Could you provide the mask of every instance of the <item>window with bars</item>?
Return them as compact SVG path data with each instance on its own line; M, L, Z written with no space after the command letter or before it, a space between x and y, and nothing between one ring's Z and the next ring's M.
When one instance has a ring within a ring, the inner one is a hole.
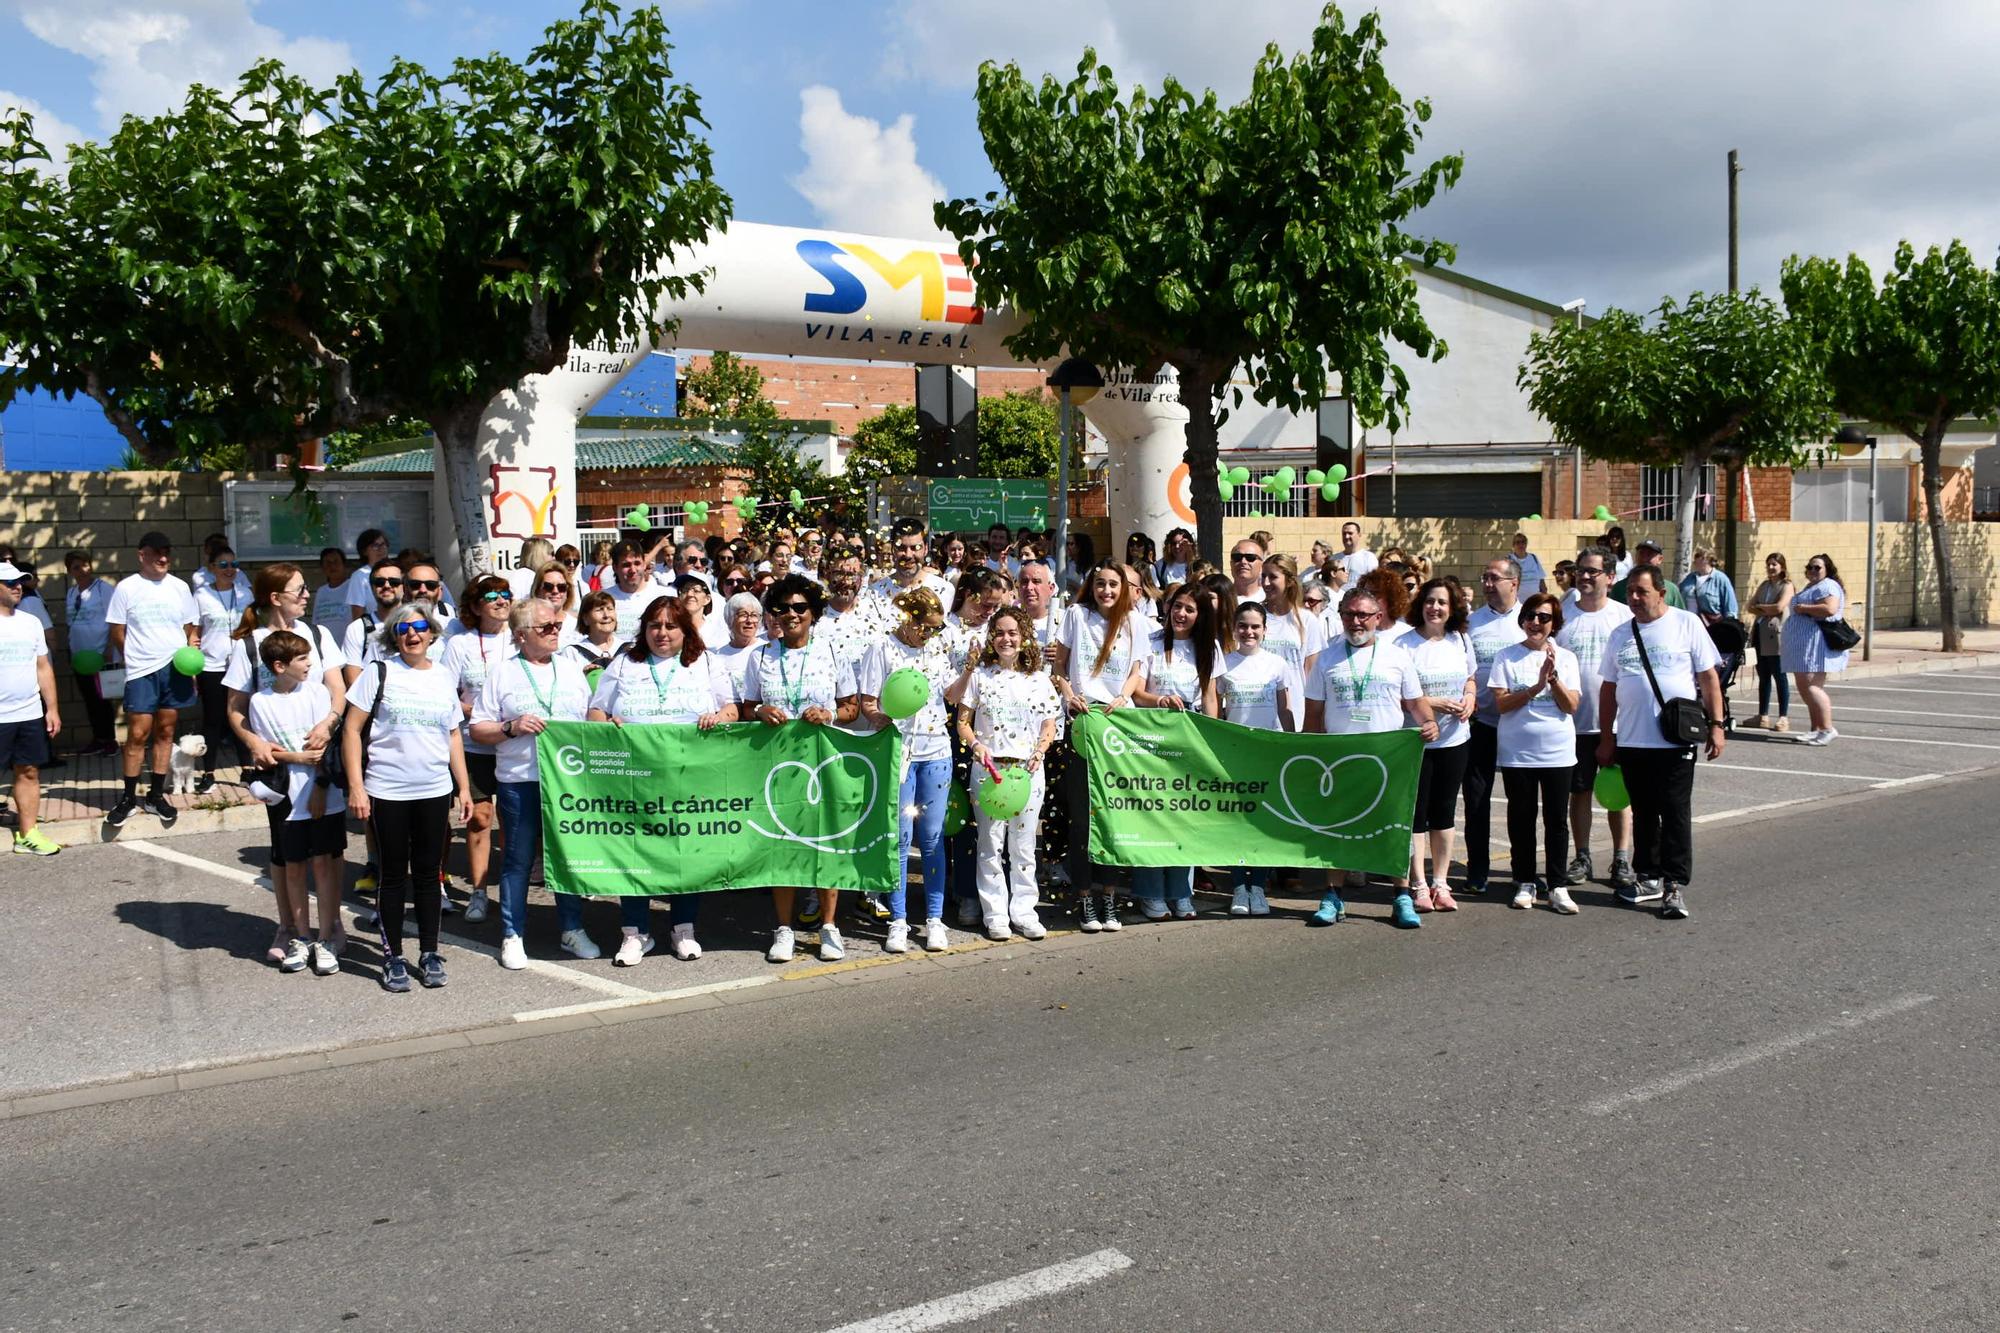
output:
M1645 521L1664 522L1676 520L1680 498L1680 469L1676 467L1659 467L1644 465L1641 471L1640 512L1632 516ZM1715 464L1706 464L1701 467L1695 517L1698 522L1715 519L1718 505L1717 482L1718 476Z

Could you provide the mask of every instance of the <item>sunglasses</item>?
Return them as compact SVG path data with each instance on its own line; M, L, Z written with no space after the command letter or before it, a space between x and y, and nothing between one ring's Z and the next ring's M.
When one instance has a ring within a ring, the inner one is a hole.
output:
M1340 618L1344 620L1361 621L1371 621L1380 613L1375 611L1365 611L1349 609L1340 612Z
M431 622L426 619L401 621L394 626L394 633L399 636L407 634L423 634L430 633L433 627Z
M441 587L441 580L422 580L404 579L404 588L435 591Z
M397 587L405 582L399 578L386 577L384 578L370 578L371 587Z
M513 599L513 595L510 591L500 590L489 590L481 595L479 599L482 603L490 604L504 601L510 603Z
M727 590L732 589L744 589L747 585L746 581L742 579L731 578L723 580L721 585L723 589Z
M810 610L810 603L803 601L794 601L776 605L771 608L772 613L782 615L786 614L799 615L808 614Z
M228 570L233 571L239 567L237 562L233 561L217 561L213 563L213 568L220 570Z
M537 634L554 634L559 632L561 628L560 624L553 622L547 622L530 627L530 631Z
M1532 613L1522 617L1523 623L1539 623L1546 624L1553 623L1554 617L1553 613L1544 611Z
M689 568L706 569L710 562L704 557L691 557L684 562Z
M1254 553L1233 553L1231 559L1233 563L1254 562L1260 561L1262 557Z
M536 591L540 593L566 593L569 587L567 583L546 583L538 584Z
M577 559L565 559L560 562L567 568L574 569L580 565L581 561Z

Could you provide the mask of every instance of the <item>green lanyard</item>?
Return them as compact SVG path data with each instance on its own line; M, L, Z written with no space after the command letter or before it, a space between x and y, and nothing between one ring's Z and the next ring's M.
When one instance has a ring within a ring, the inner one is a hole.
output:
M788 712L795 718L799 715L801 701L806 687L810 661L802 664L798 681L795 686L791 679L788 665L791 649L779 644L778 664L781 683L781 690L784 694ZM806 646L798 651L809 658L811 646L809 641Z
M517 659L537 703L541 707L544 720L554 720L554 700L558 689L557 670L551 661L551 683L549 695L544 696L525 659Z
M653 660L649 656L647 668L655 686L657 699L657 711L664 714L667 710L668 689L677 678L681 668L680 662L676 659L671 662L671 668L665 684L662 683Z
M1353 683L1354 697L1353 703L1358 707L1362 704L1373 678L1379 656L1379 640L1370 643L1371 656L1367 676L1356 676L1353 667L1355 652L1351 644L1347 647L1346 661L1350 669L1350 679Z

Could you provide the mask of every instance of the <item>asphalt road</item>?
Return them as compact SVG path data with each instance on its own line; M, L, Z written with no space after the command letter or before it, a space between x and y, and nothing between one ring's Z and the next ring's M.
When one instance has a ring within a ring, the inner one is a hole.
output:
M1689 923L1663 923L1587 891L1575 919L1479 901L1442 926L1409 935L1368 919L1317 932L1285 920L1167 926L976 967L896 970L777 1001L0 1123L0 1328L831 1329L1109 1251L1130 1259L1076 1285L1032 1295L959 1327L1065 1329L1989 1329L2000 1325L2000 1124L1992 894L1999 863L1990 773L1832 796L1702 831Z

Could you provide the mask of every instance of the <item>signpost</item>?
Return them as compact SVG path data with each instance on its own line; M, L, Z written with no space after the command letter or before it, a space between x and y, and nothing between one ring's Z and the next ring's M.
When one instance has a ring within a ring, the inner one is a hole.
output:
M1048 481L1037 479L948 478L930 480L927 490L929 528L934 532L983 532L997 521L1015 530L1042 531L1048 524L1051 504Z

